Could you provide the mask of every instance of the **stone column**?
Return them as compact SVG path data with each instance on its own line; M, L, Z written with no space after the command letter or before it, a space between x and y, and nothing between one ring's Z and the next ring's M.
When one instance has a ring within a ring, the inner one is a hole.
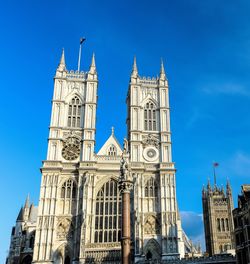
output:
M131 239L130 218L130 192L133 187L133 182L129 164L128 165L129 156L127 148L127 142L128 141L124 140L124 149L121 160L120 165L120 166L119 189L121 193L122 199L122 236L121 240L122 258L122 264L130 264L131 262Z
M131 262L131 239L130 218L130 190L131 190L133 186L133 182L129 181L123 181L118 183L121 191L122 199L122 236L121 240L122 254L122 264L130 264Z

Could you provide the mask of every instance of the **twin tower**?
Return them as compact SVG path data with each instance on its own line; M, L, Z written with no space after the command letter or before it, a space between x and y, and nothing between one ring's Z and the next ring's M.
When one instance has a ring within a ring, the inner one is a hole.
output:
M111 134L99 151L95 153L96 115L98 79L94 55L88 72L76 72L67 70L63 51L55 76L51 120L49 132L47 159L43 163L40 196L33 259L33 263L45 264L52 263L120 263L121 211L121 198L118 188L118 179L120 172L120 162L122 149L112 130ZM160 74L157 78L139 77L136 60L134 60L127 97L127 135L131 169L134 176L134 188L131 193L132 248L134 262L139 263L149 259L162 260L179 258L184 255L184 243L182 239L182 229L177 207L176 194L175 167L172 161L168 81L165 74L163 63L161 63Z

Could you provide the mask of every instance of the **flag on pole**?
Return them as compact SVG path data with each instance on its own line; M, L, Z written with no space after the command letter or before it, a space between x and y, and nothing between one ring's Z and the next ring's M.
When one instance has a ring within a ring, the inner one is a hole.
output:
M218 167L219 165L219 163L215 162L213 163L213 167Z
M85 37L81 37L83 38L80 38L80 45L87 39Z

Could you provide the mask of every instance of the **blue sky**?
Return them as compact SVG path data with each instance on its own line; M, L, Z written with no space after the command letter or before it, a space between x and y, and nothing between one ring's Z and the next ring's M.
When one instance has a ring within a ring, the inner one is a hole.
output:
M117 1L53 1L2 1L0 12L0 28L1 32L0 51L1 93L2 102L0 108L1 119L0 140L0 173L2 181L0 195L1 219L0 260L3 264L9 245L11 226L15 223L16 215L29 192L33 203L38 204L39 194L41 161L45 159L53 88L53 78L63 46L65 50L67 69L76 69L79 43L79 38L84 35L87 39L84 44L81 69L88 70L92 55L95 51L99 80L96 145L98 150L109 135L111 126L115 127L116 136L121 142L126 133L126 110L125 99L134 55L136 55L139 72L141 76L156 76L159 72L161 56L164 61L170 87L171 121L173 148L173 156L177 169L177 191L179 207L183 217L183 225L189 236L196 240L202 240L202 221L201 190L208 177L212 178L212 161L218 161L220 165L217 171L218 185L225 184L228 176L232 184L235 201L242 183L249 183L250 167L250 124L249 120L250 108L250 1L217 0L205 1L196 0L158 1L119 1L119 6Z

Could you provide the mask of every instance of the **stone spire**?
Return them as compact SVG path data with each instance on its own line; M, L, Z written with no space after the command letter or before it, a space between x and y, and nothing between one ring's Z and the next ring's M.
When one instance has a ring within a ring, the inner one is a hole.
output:
M96 68L95 59L95 55L93 52L91 64L90 66L89 73L94 74L96 74Z
M166 78L166 76L164 66L163 61L161 58L161 62L160 75L160 79L165 80Z
M20 210L17 218L16 221L23 221L23 215L24 211L23 213L23 208L22 206Z
M230 184L229 179L227 179L226 189L226 193L231 195L232 193L231 185Z
M138 75L137 63L136 62L136 57L134 56L133 66L131 76L133 77L137 77Z
M63 47L62 52L62 53L59 65L58 66L57 71L60 71L61 72L66 70L65 58L64 49Z
M24 208L29 208L30 204L30 200L29 193L26 198Z

